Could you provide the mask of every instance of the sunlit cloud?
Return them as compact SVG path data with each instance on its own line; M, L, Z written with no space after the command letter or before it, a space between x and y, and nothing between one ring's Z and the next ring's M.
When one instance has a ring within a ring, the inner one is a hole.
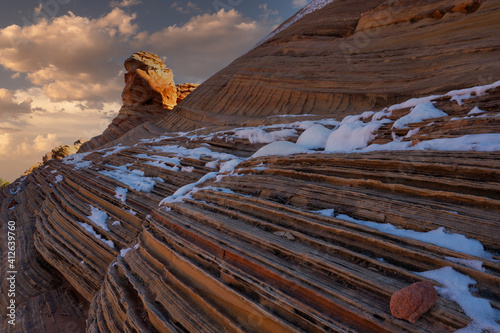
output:
M301 8L305 6L310 1L306 0L293 0L293 4L292 2L294 8Z

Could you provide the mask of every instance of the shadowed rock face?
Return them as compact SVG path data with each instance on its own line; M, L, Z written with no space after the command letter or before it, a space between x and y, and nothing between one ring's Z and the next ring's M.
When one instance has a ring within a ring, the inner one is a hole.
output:
M297 120L316 122L326 117L341 121L345 115L429 92L447 92L448 87L466 88L499 80L491 33L498 30L497 16L500 1L473 2L456 11L457 2L403 1L336 1L300 19L204 83L168 113L159 105L125 105L105 134L79 153L60 160L51 160L31 174L0 191L1 251L4 258L7 249L5 227L9 221L16 221L18 326L13 327L3 320L2 332L198 332L454 332L472 322L457 304L442 297L413 324L391 316L390 299L395 292L425 279L418 273L449 266L477 281L474 295L487 300L496 308L500 308L499 222L500 204L500 152L471 151L397 151L343 154L318 152L288 156L250 157L273 137L294 143L304 130ZM383 123L373 134L372 145L396 141L413 146L426 141L476 134L500 133L500 87L494 87L479 94L463 94L458 101L447 95L427 99L445 114L431 119L408 121L405 126L393 126L412 111L410 107L399 106L384 114ZM484 257L381 231L359 221L369 221L424 233L440 228L479 241L491 255ZM352 38L364 32L382 10L390 10L394 22L386 20L362 49ZM358 48L341 67L342 40ZM3 293L0 298L0 314L4 320L9 297ZM475 269L452 258L480 261L482 269ZM471 75L475 67L477 76L489 70L493 79ZM362 116L360 122L371 122L374 112ZM322 114L297 117L292 115L312 112ZM7 281L1 278L0 289L7 290ZM329 121L327 127L332 130L339 122ZM7 260L2 260L1 271L7 271ZM145 72L134 60L131 66ZM287 117L267 117L275 112Z

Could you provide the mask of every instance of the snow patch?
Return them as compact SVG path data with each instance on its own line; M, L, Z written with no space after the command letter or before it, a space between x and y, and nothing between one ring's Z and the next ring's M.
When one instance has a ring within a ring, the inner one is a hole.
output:
M472 295L469 289L469 285L475 285L476 281L467 276L457 272L451 267L443 267L443 268L431 271L423 272L418 274L426 278L431 279L440 283L443 287L435 287L439 295L447 299L455 302L462 308L466 315L470 317L473 321L467 327L456 331L462 333L479 333L483 332L500 333L500 325L495 321L500 319L500 311L493 308L488 300L479 298Z
M127 194L128 190L124 188L120 187L117 187L115 191L115 193L116 193L114 197L118 199L123 203L127 202L126 201Z
M305 130L300 136L297 141L297 145L301 146L308 149L324 149L326 146L329 135L333 132L333 131L323 126L324 125L317 124Z
M269 143L286 139L288 137L297 137L297 132L293 129L285 129L278 131L267 132L261 128L250 128L246 129L243 129L235 131L234 136L241 139L248 139L252 144L259 143Z
M458 258L452 257L445 257L445 259L451 262L460 264L474 269L480 271L484 272L486 271L484 267L483 266L483 262L478 260L471 260Z
M102 229L109 232L109 228L106 223L108 216L105 212L91 205L89 205L91 210L91 215L87 217L91 221L97 226Z
M85 230L92 235L97 239L111 248L114 249L115 247L114 243L110 240L104 239L100 234L96 233L92 226L88 224L80 222L77 223Z
M194 183L188 184L180 188L172 195L162 200L159 205L161 206L169 203L180 202L186 199L191 198L192 194L196 193L197 189L196 190L196 185L200 184L210 179L217 177L218 172L212 172L205 175L196 182Z
M103 156L103 158L110 156L119 152L125 149L130 147L125 146L121 146L121 144L117 146L112 148L102 149L104 150L98 150L101 152L106 152Z
M72 154L67 156L62 159L62 163L66 164L67 165L74 165L75 169L86 168L90 167L92 165L92 161L83 161L84 158L90 154L92 153L90 152L86 152L88 153L78 153Z
M474 239L467 238L463 235L454 233L448 233L443 226L434 230L426 232L419 232L412 230L404 229L400 229L393 225L388 223L379 223L361 220L356 219L344 214L337 214L336 218L366 226L388 234L412 239L436 245L455 251L490 260L493 258L492 254L484 250L484 246L478 241ZM334 216L334 210L315 211L324 216Z
M295 154L304 153L308 151L308 149L288 141L278 141L269 144L259 149L257 152L252 155L253 158L257 157L274 155L287 156Z
M436 118L445 117L449 115L433 106L432 102L426 102L418 105L414 107L408 115L404 116L394 122L393 128L399 129L406 128L408 124L420 122L424 120Z
M325 149L325 152L350 152L357 149L365 148L376 136L375 132L382 126L382 122L375 122L363 123L362 121L350 122L348 118L348 121L344 122L335 130L329 135Z
M145 177L145 173L140 170L128 170L127 165L124 166L117 167L109 166L115 169L113 170L98 171L103 175L114 179L126 185L130 188L139 191L148 193L153 189L157 182L164 182L162 178L156 177L153 178L149 177Z

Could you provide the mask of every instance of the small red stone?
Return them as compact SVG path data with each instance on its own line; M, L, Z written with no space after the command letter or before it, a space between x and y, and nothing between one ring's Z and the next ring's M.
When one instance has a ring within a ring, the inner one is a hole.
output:
M414 324L419 319L421 315L427 312L437 301L438 295L433 285L429 282L418 282L398 291L392 295L390 303L391 314L398 319L405 319Z

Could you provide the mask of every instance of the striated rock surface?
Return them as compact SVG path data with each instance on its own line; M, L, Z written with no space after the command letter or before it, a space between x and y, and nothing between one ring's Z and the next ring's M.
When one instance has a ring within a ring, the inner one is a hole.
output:
M427 280L419 273L448 266L474 280L473 296L486 300L494 309L500 309L500 223L500 149L481 150L486 139L497 140L500 133L500 82L496 70L498 49L492 46L498 22L492 19L500 5L500 1L482 1L477 9L454 10L438 1L381 1L349 2L337 0L297 20L203 84L166 115L162 105L124 105L120 124L114 121L107 134L62 160L54 159L0 191L0 254L4 259L7 252L6 229L10 221L15 222L17 326L7 324L8 294L2 293L0 303L2 332L257 332L453 332L474 323L456 303L442 296L415 324L391 316L391 296L409 285ZM383 23L372 43L340 66L339 43L367 30L370 19L383 9L404 8L408 21L395 15L394 22ZM348 142L359 128L367 142L347 153L327 151L325 147L304 148L296 144L305 132L321 126L324 133L340 131ZM459 242L478 241L480 250L474 252L389 232L387 224L400 231L462 236ZM282 149L269 156L253 156L262 148L279 140L303 153L281 157ZM133 113L156 108L164 113L139 121ZM455 149L438 150L443 141L435 140L458 140ZM422 104L433 116L417 117L414 110ZM469 88L497 81L494 85L448 93L448 88ZM405 97L424 96L428 92L436 95L406 102ZM383 144L405 150L377 151ZM428 17L434 6L444 17ZM362 13L368 15L363 27L357 27ZM9 270L6 259L0 262L2 272ZM0 289L8 290L7 281L0 278ZM329 68L323 57L332 57ZM481 77L488 70L493 79ZM372 105L384 110L375 114Z
M500 76L500 70L496 63L500 53L496 36L500 34L499 1L399 0L335 0L320 9L305 16L261 44L206 81L179 109L187 112L202 111L220 114L253 117L265 117L277 114L336 114L339 118L362 111L377 109L415 97L443 93L458 88L491 83ZM283 24L282 28L294 21L293 17Z
M414 323L420 318L422 314L426 313L431 307L435 305L438 299L438 295L433 285L429 282L418 282L398 291L392 295L390 303L391 313L394 317L407 320L412 323Z
M128 132L145 123L158 121L171 111L175 105L179 103L191 93L199 85L186 83L179 85L175 85L173 72L165 66L164 62L157 55L147 52L141 51L134 54L125 61L124 65L127 71L124 76L125 82L125 86L122 95L123 105L118 114L102 135L93 138L80 147L80 152L86 152L100 147L104 147L108 144L118 139Z
M183 83L185 84L180 84L176 85L177 91L177 105L181 102L191 93L199 86L199 84L187 83Z

